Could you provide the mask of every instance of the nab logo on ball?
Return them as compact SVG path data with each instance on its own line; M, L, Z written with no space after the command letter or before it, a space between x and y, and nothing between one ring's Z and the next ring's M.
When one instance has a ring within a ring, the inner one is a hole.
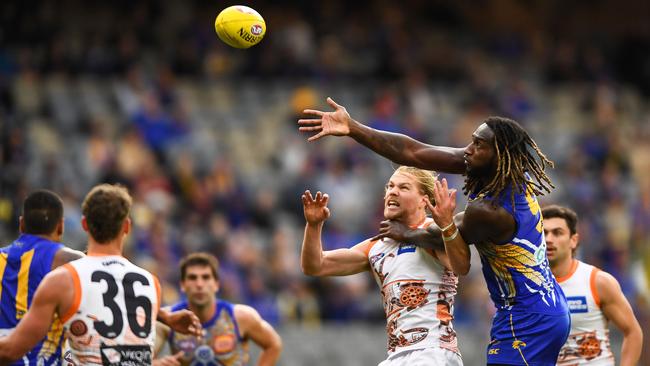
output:
M242 6L231 6L220 12L215 21L215 29L218 36L223 42L232 47L241 49L248 48L260 42L264 37L266 30L266 25L264 20L258 12L248 7Z

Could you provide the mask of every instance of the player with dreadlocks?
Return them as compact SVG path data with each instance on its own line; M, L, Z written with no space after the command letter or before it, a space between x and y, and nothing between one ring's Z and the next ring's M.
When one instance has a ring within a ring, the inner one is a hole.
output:
M536 196L551 191L554 187L544 169L553 165L523 128L513 120L500 117L489 117L472 133L470 145L460 148L428 145L401 134L372 129L352 119L344 107L327 98L328 103L335 111L304 110L315 118L299 119L300 131L316 133L307 140L313 141L325 136L348 136L379 154L399 164L448 173L466 175L464 193L468 195L468 203L464 211L454 216L456 192L449 190L445 180L436 183L435 198L436 206L428 205L436 224L424 229L412 229L394 221L383 221L376 239L388 237L400 242L412 243L427 248L445 248L452 268L458 274L467 274L470 266L470 252L468 243L474 244L481 257L482 269L491 297L497 309L491 329L491 340L487 348L487 365L555 365L559 351L566 340L570 329L570 318L565 296L551 273L548 263L540 209Z

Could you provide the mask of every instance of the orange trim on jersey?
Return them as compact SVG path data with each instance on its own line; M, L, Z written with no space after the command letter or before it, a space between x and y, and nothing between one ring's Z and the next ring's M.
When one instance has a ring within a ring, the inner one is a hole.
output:
M427 219L426 215L418 224L414 225L410 225L408 226L412 229L418 228L422 225L424 224L424 223ZM431 222L427 227L432 223L433 223L433 219Z
M558 283L561 283L571 278L576 271L578 266L578 260L574 259L573 260L571 266L571 267L568 274L562 277L555 278Z
M597 289L596 284L596 275L601 270L593 266L590 276L590 287L592 295L593 298L596 305L600 308L600 300Z
M80 281L78 273L74 267L71 264L67 263L61 266L68 271L72 277L73 283L74 298L72 303L66 314L61 317L61 324L65 324L77 311L79 309L81 298L81 288Z
M152 274L157 295L158 303L157 308L160 309L162 300L162 295L161 286L159 280L156 276Z
M372 248L379 240L369 241L371 240L367 240L355 246L351 249L355 249L360 250L366 255L367 258L369 255L369 253Z

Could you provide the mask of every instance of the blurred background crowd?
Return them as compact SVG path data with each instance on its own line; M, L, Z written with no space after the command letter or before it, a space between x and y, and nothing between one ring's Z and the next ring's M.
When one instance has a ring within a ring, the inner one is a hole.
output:
M132 217L135 223L126 256L160 276L167 304L179 299L177 262L185 254L201 250L216 254L221 262L221 298L253 305L271 324L281 327L357 322L381 325L384 319L379 294L370 275L314 280L301 274L299 256L304 224L300 195L306 189L330 193L332 216L325 226L325 248L347 247L375 234L382 217L384 184L396 166L346 138L331 138L308 144L295 123L304 108L323 108L326 95L345 105L353 117L376 128L401 132L435 145L466 146L473 130L489 115L505 115L522 123L556 166L550 173L557 190L540 201L570 206L580 214L581 258L615 275L643 325L649 325L650 301L650 3L642 1L405 1L348 2L337 0L319 2L261 1L247 3L265 17L268 32L261 44L245 51L228 48L214 35L214 16L229 4L212 1L5 1L0 4L0 236L3 245L16 238L22 198L34 188L50 188L65 198L66 244L83 250L86 238L80 226L80 203L88 189L99 182L118 182L128 186L135 200ZM461 279L456 306L456 325L487 336L492 311L476 254L471 274ZM462 177L449 176L451 186L462 187Z

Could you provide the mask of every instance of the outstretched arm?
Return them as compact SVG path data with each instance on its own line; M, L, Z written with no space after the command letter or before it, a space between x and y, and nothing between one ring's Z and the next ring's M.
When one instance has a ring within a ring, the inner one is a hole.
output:
M643 336L641 328L637 320L629 303L624 296L617 280L611 274L601 271L596 274L596 290L601 301L600 306L603 313L607 319L612 321L617 328L622 332L624 337L621 352L621 366L631 366L636 365L641 355L642 341Z
M257 366L272 366L276 364L280 356L282 349L282 341L280 337L270 324L263 319L256 310L247 305L237 304L234 309L235 315L240 331L242 337L251 339L256 344L262 348L262 351L257 362Z
M314 276L337 276L348 275L362 272L368 270L369 266L367 258L364 252L356 248L348 249L341 249L330 251L323 251L321 238L322 228L325 220L329 217L330 213L327 203L329 199L329 195L318 192L313 198L310 191L306 191L302 196L304 214L306 219L306 223L301 255L301 265L303 273Z
M464 148L458 148L435 146L423 143L405 135L373 129L351 118L345 107L339 105L330 98L327 98L327 103L336 111L330 112L308 109L303 112L317 117L298 120L300 132L317 132L307 140L314 141L322 137L330 135L337 136L348 136L382 156L398 164L412 166L420 168L455 174L461 174L465 171L464 154Z

